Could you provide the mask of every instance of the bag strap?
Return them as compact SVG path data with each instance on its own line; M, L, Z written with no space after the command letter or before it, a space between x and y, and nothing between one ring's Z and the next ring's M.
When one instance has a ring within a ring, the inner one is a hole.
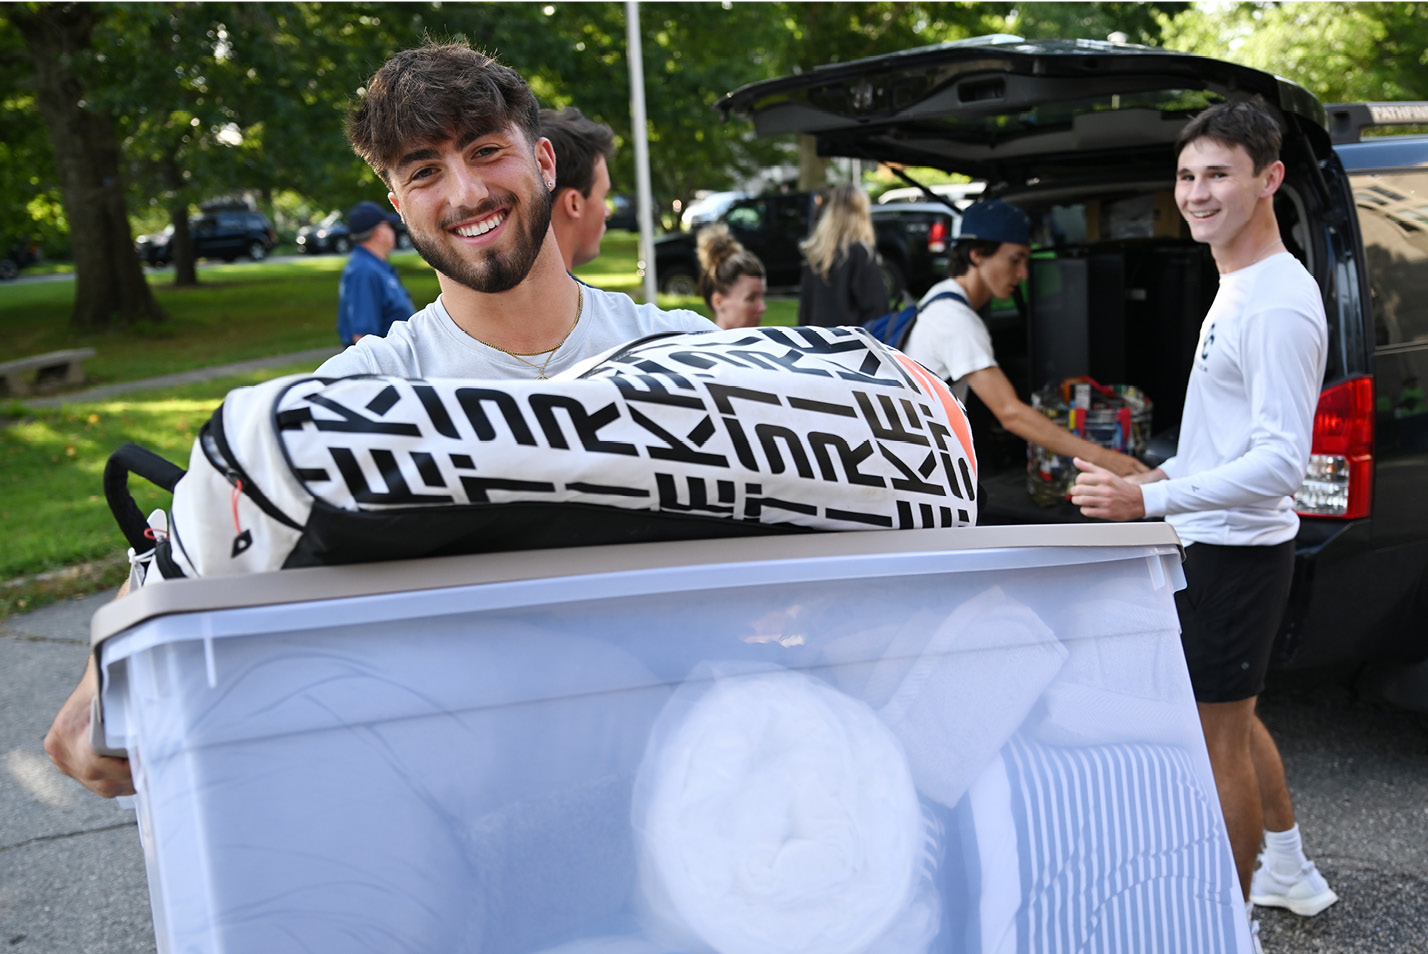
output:
M172 493L180 480L187 473L184 469L142 446L129 442L114 451L107 461L103 476L103 485L106 499L123 534L137 554L153 548L153 541L146 536L150 526L128 489L128 476L133 473Z
M919 302L914 313L897 334L895 341L891 342L892 346L900 350L905 348L914 326L923 310L939 300L947 298L955 299L966 305L966 300L960 293L949 291L940 292L924 302Z
M918 305L917 312L920 316L921 311L935 302L945 298L951 298L971 307L964 296L956 292L948 290L938 294Z

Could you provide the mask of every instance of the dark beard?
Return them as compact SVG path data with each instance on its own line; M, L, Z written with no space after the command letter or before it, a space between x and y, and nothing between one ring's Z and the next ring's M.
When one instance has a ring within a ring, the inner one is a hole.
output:
M473 262L441 243L439 239L432 240L409 227L408 232L412 245L426 262L441 274L477 292L492 294L508 291L526 278L538 257L549 228L553 203L552 194L537 185L512 205L509 215L515 228L514 243L507 251L486 250ZM477 209L463 218L490 210Z

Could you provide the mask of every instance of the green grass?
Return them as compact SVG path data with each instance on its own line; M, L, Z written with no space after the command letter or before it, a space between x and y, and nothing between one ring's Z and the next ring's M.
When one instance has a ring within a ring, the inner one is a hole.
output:
M70 281L0 285L0 331L9 354L19 356L78 346L94 347L98 355L84 365L91 384L116 383L223 363L336 345L337 284L345 259L341 256L317 256L293 262L238 263L218 266L201 265L199 286L176 288L166 272L149 274L154 294L171 318L165 322L90 334L72 334L68 326L75 288ZM623 291L641 299L641 283L637 270L637 236L626 232L610 232L604 240L600 258L576 270L581 279L602 288ZM399 254L393 260L415 305L420 308L437 297L439 290L434 272L414 254ZM797 313L795 300L771 300L765 324L792 324ZM661 296L657 300L663 307L685 307L709 315L702 299Z
M113 563L125 546L102 494L102 471L110 453L126 441L137 442L186 467L195 434L230 389L282 375L312 370L310 364L293 366L175 388L140 391L107 400L67 404L56 410L31 409L0 400L0 522L6 529L6 546L0 549L0 581L22 579L24 583L0 587L0 614L33 608L48 600L118 584L127 565ZM75 286L67 281L0 285L0 328L9 354L23 355L79 345L93 346L99 354L85 365L91 384L123 382L172 372L335 345L336 288L344 258L321 256L290 263L249 263L200 268L200 286L180 290L159 274L151 275L153 290L172 318L165 324L95 335L71 336L66 330ZM613 231L603 241L601 257L576 272L590 284L640 297L636 235ZM415 255L398 255L395 261L418 308L435 298L439 291L434 273ZM134 479L130 487L144 512L169 505L169 495ZM771 300L764 324L794 324L796 300ZM661 306L689 308L708 315L702 299L659 296ZM55 572L99 560L95 572Z
M23 355L76 346L93 346L98 355L85 364L91 384L113 383L233 361L335 345L337 285L344 260L341 256L323 256L291 263L249 263L200 268L200 285L179 289L162 273L151 274L150 285L171 320L97 333L72 334L68 327L75 286L69 281L12 284L0 289L0 329L12 354ZM415 256L402 256L396 261L404 283L415 301L427 303L438 294L434 273Z
M110 453L126 441L134 441L185 467L198 430L231 389L282 375L312 370L306 363L167 389L143 391L110 400L69 404L55 410L24 410L0 430L0 521L7 529L7 544L0 552L0 580L25 578L26 584L5 587L0 593L0 614L41 605L56 582L32 579L37 575L121 554L126 546L102 493L102 473ZM131 478L130 490L143 512L170 505L171 496L139 478ZM117 584L124 574L101 574L91 581L95 588ZM77 595L72 585L52 595Z

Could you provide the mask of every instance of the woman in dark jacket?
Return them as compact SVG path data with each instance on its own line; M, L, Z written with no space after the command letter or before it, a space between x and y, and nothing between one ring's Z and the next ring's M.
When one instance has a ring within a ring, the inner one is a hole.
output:
M798 321L800 325L833 326L862 324L889 311L889 295L874 245L875 240L868 196L854 184L846 183L833 188L812 234L800 246L804 256L800 290Z

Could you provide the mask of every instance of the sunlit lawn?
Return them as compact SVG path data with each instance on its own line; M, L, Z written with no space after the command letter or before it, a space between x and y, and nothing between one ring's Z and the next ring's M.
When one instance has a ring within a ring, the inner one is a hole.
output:
M75 285L68 281L8 283L0 287L0 332L8 355L19 356L78 346L94 347L98 355L84 365L91 384L107 384L242 360L336 345L337 284L345 258L330 254L291 261L199 266L200 285L176 289L168 272L151 272L148 279L156 297L171 318L166 322L101 333L72 334L68 325ZM641 281L637 271L637 235L621 231L607 233L600 258L576 270L582 279L596 286L641 297ZM426 305L440 293L434 273L415 253L399 253L392 258L417 308ZM792 324L796 310L795 301L771 301L766 324ZM708 314L702 299L659 296L661 306L690 308Z

